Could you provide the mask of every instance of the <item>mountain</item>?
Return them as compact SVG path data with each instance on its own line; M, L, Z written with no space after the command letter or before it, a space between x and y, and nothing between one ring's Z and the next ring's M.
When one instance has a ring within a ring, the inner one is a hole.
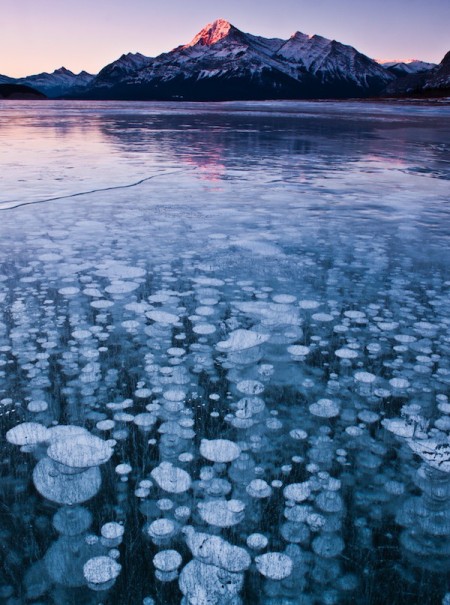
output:
M436 67L436 64L422 61L415 59L409 59L411 60L399 61L378 61L383 67L396 76L401 77L412 74L416 74L426 72Z
M0 84L13 84L15 81L15 79L4 75L0 74Z
M384 95L404 96L407 95L432 96L450 96L450 50L444 57L439 65L435 65L429 70L419 73L413 73L400 78L390 83L383 92Z
M242 32L226 20L220 19L203 28L191 41L155 58L151 58L140 55L124 55L106 67L89 83L80 97L102 99L153 99L218 100L286 98L330 98L365 97L376 94L395 78L393 74L352 47L315 35L311 37L298 31L287 40L275 38L270 39Z
M444 57L441 62L436 69L431 72L424 86L424 91L440 91L438 90L446 91L450 96L450 50Z
M109 88L130 75L150 64L152 59L143 55L140 53L127 53L129 54L124 54L117 60L104 67L95 78L96 84L98 86L104 85Z
M78 74L74 74L73 72L63 67L62 67L51 73L44 72L39 74L13 80L17 84L21 84L30 86L50 97L57 97L65 94L72 93L76 94L80 92L93 80L94 76L83 71Z
M5 83L0 83L0 100L4 99L11 100L33 100L46 99L45 95L38 91L28 86L15 84Z

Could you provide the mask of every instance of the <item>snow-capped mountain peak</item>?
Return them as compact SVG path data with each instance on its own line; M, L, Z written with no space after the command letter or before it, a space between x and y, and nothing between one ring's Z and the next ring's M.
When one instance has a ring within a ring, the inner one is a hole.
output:
M422 73L434 68L436 64L414 59L381 60L377 59L375 60L386 69L398 76Z
M230 33L238 33L239 31L231 23L224 19L218 19L212 23L206 25L184 48L188 48L196 45L209 46L213 45L230 35Z

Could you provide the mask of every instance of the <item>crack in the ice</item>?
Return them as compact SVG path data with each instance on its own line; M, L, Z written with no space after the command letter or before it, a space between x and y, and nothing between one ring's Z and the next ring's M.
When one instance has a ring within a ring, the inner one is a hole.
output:
M95 193L131 188L158 177L165 176L187 172L189 169L185 169L167 172L163 172L151 175L131 184L119 185L97 189L60 196L33 201L23 202L18 203L12 206L6 206L2 207L2 204L8 204L8 202L0 202L0 212L19 208L24 206L35 205L55 201L88 195Z

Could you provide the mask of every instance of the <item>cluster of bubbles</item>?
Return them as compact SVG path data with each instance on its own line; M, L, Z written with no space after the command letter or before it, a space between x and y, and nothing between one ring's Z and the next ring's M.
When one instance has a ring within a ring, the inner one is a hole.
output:
M6 304L0 323L1 425L7 444L2 457L3 490L11 519L3 530L3 541L11 547L0 572L2 597L8 605L54 603L84 602L202 605L237 605L257 601L263 605L298 605L368 603L387 569L403 591L419 587L423 572L440 575L428 603L441 601L447 589L444 578L450 570L450 400L450 283L437 268L429 278L413 284L417 272L400 265L391 272L384 242L357 235L326 253L319 246L299 255L266 238L248 241L245 262L234 249L236 234L210 233L207 246L198 240L203 228L186 235L183 253L175 254L178 229L167 242L171 217L161 217L150 225L118 210L115 219L124 236L100 228L101 203L90 218L77 218L70 231L55 225L46 237L29 228L28 246L1 268L0 296ZM154 259L141 247L146 235L152 235ZM23 532L24 551L14 548L15 531ZM291 226L284 225L283 238L289 243Z

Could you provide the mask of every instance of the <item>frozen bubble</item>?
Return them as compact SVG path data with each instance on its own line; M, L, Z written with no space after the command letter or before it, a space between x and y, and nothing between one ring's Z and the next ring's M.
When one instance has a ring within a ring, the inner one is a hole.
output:
M295 302L296 300L296 296L288 294L277 294L272 296L272 300L277 303L287 304L291 304Z
M129 423L134 421L135 417L134 415L129 413L123 412L116 412L113 417L116 422Z
M186 596L182 601L183 605L227 605L239 605L241 602L237 595L241 590L243 583L243 574L229 572L212 565L206 565L195 559L187 564L180 573L179 585L181 592Z
M402 344L410 344L416 341L417 340L414 336L406 334L398 334L394 336L394 339Z
M53 524L56 530L62 535L73 536L81 534L88 530L92 523L92 515L86 508L79 506L65 506L56 512L53 518Z
M231 527L241 522L244 517L245 504L239 500L212 500L207 502L201 502L197 505L201 518L210 525L223 528Z
M272 493L272 489L265 480L259 479L254 479L246 486L246 491L250 496L258 499L270 497Z
M152 477L161 489L170 493L185 493L191 486L191 476L184 470L174 466L171 462L160 462L162 463L150 472Z
M167 350L167 354L171 356L177 357L181 357L186 354L186 350L180 347L171 347Z
M305 482L301 483L293 483L286 486L283 491L284 497L288 500L296 502L301 502L309 498L311 491L310 487L309 482Z
M79 293L80 291L80 289L76 287L65 287L58 290L58 293L64 296L73 296Z
M186 538L186 542L194 557L203 563L216 566L230 572L240 572L244 571L250 567L251 561L250 556L246 550L240 547L231 544L219 536L209 534L201 532L196 532L193 527L189 526L182 530Z
M112 447L105 441L88 433L76 435L55 442L51 444L47 451L47 456L54 461L71 468L84 468L97 466L108 461L113 453Z
M294 356L297 356L302 357L308 355L310 351L310 348L306 346L300 345L292 345L287 348L288 353L289 353Z
M105 287L105 291L112 295L116 295L127 294L135 290L139 287L139 284L134 282L114 281L109 285Z
M310 535L310 528L305 524L296 522L288 521L281 525L280 532L285 541L292 543L299 544L297 543L305 544L309 541Z
M104 262L99 268L96 272L97 275L111 279L134 279L143 277L146 275L146 271L139 267L135 267L122 264L115 261L109 262Z
M141 324L137 321L134 319L128 319L126 320L121 322L120 325L127 330L137 330Z
M343 501L340 495L334 491L325 490L319 494L316 499L315 502L318 508L322 511L328 513L337 513L343 511Z
M96 423L96 427L99 431L106 432L112 430L115 426L115 421L110 419L105 419L107 420L102 420Z
M374 390L374 395L377 397L384 399L390 397L391 393L389 390L381 388L378 388Z
M124 476L122 475L127 475L132 472L132 468L129 464L125 463L120 463L122 464L118 464L115 468L115 472L119 475Z
M346 427L345 431L349 436L354 437L358 437L363 435L364 431L361 427L357 426L350 426Z
M38 413L46 411L48 408L48 404L46 401L42 400L33 400L28 403L27 407L28 411L32 412L33 413Z
M59 425L49 428L50 436L50 442L55 443L59 441L69 439L79 435L90 435L89 431L83 427L75 425Z
M258 533L253 533L248 536L246 541L247 545L250 549L258 551L263 549L267 547L268 543L268 539L265 535Z
M289 434L291 438L298 440L304 440L308 437L308 433L302 429L292 429Z
M161 511L166 512L171 511L174 505L173 501L168 498L160 498L156 503L156 505Z
M47 499L60 504L65 504L69 505L82 503L92 498L98 493L101 483L101 475L99 467L93 467L80 473L72 474L62 474L57 468L54 462L48 458L43 458L36 465L33 472L33 481L37 491Z
M335 351L335 355L340 358L343 359L354 359L358 357L358 352L352 349L346 348L340 348Z
M51 431L43 425L38 423L28 422L24 422L10 429L6 434L6 440L11 444L20 446L27 445L34 445L45 442L50 441Z
M309 411L314 415L323 418L332 418L338 416L340 413L340 409L339 404L332 400L328 399L319 399L316 403L309 405Z
M350 319L357 320L363 319L366 317L365 313L360 311L354 310L349 310L344 312L344 316Z
M151 397L152 393L151 389L145 388L138 388L134 393L135 397L141 399L145 399Z
M434 439L428 439L418 440L408 439L407 442L412 451L417 454L431 467L445 473L450 473L450 445L449 441L441 442Z
M99 556L88 560L83 567L83 573L88 584L99 585L106 584L115 579L119 576L121 569L121 565L111 558L107 556Z
M409 438L413 436L415 431L414 423L409 422L402 418L397 418L387 419L387 418L382 420L381 425L387 430L400 437Z
M214 315L215 311L213 307L209 306L200 306L195 309L195 314L202 317L206 317Z
M315 300L311 300L305 299L304 300L300 300L298 304L301 309L310 310L311 310L315 309L319 307L321 303Z
M265 403L261 398L255 397L244 397L237 402L236 406L238 411L236 414L237 416L240 411L239 418L249 418L255 415L262 413L266 408Z
M79 329L72 332L72 337L77 340L83 341L88 339L92 337L92 333L88 330L85 330Z
M363 422L367 424L372 424L378 421L380 418L379 414L369 410L362 410L362 411L358 413L358 418Z
M167 550L163 550L159 552L154 556L153 560L153 564L155 568L163 572L170 572L174 571L178 569L182 562L182 557L178 552L174 550L169 549Z
M359 371L354 374L354 376L355 380L361 383L366 384L371 384L376 380L376 376L374 374L364 371Z
M216 346L217 349L222 352L234 352L246 350L260 345L269 340L270 336L269 334L265 334L249 330L237 329L229 334L228 340L218 342Z
M116 522L109 522L104 524L101 528L101 533L102 537L108 540L113 541L117 541L118 539L122 539L124 532L124 527L120 524Z
M175 509L174 513L175 519L176 519L181 522L186 522L189 518L191 514L191 509L187 506L180 506L176 508Z
M159 310L153 310L146 313L146 316L153 321L160 324L165 325L173 325L179 321L179 317L175 314Z
M163 394L164 399L165 399L172 402L181 402L185 400L186 396L186 392L180 389L171 389L166 391Z
M389 384L395 389L397 389L401 390L409 388L410 384L408 380L404 378L398 377L396 377L389 380Z
M440 430L446 432L450 431L450 417L448 416L442 416L435 421L434 425Z
M208 277L205 276L203 277L192 278L192 281L197 284L201 286L213 287L217 287L225 285L224 281L220 279Z
M312 320L315 321L322 323L327 323L333 321L334 317L330 314L326 313L321 312L323 313L317 313L312 315Z
M292 560L289 556L279 552L269 552L255 557L256 566L261 575L272 580L281 580L288 577L292 572L293 568L293 564Z
M264 384L258 381L252 380L243 380L238 383L237 386L238 391L246 395L257 395L261 394L264 390Z
M152 413L144 412L136 415L133 419L134 424L141 428L145 430L152 428L155 423L157 419L156 415Z
M377 324L379 329L381 329L383 331L390 331L395 330L398 326L399 324L396 322L380 322Z
M324 533L313 540L312 547L315 553L321 557L326 558L331 558L336 556L340 554L343 550L345 545L343 540L338 535L331 533Z
M216 328L214 325L206 323L196 323L193 327L193 331L195 334L202 335L208 335L212 334L216 332Z
M148 535L157 543L167 540L172 537L176 533L177 529L175 522L170 519L166 518L161 518L154 521L148 526L147 531Z
M91 301L90 306L96 309L106 309L111 307L115 304L113 302L106 299L101 299L99 300Z
M404 494L405 490L405 485L399 481L391 480L389 481L388 481L384 484L384 488L387 493L398 496Z
M200 454L208 460L218 463L224 463L231 462L237 458L238 458L241 452L241 448L231 440L219 439L212 440L202 439L200 446Z

